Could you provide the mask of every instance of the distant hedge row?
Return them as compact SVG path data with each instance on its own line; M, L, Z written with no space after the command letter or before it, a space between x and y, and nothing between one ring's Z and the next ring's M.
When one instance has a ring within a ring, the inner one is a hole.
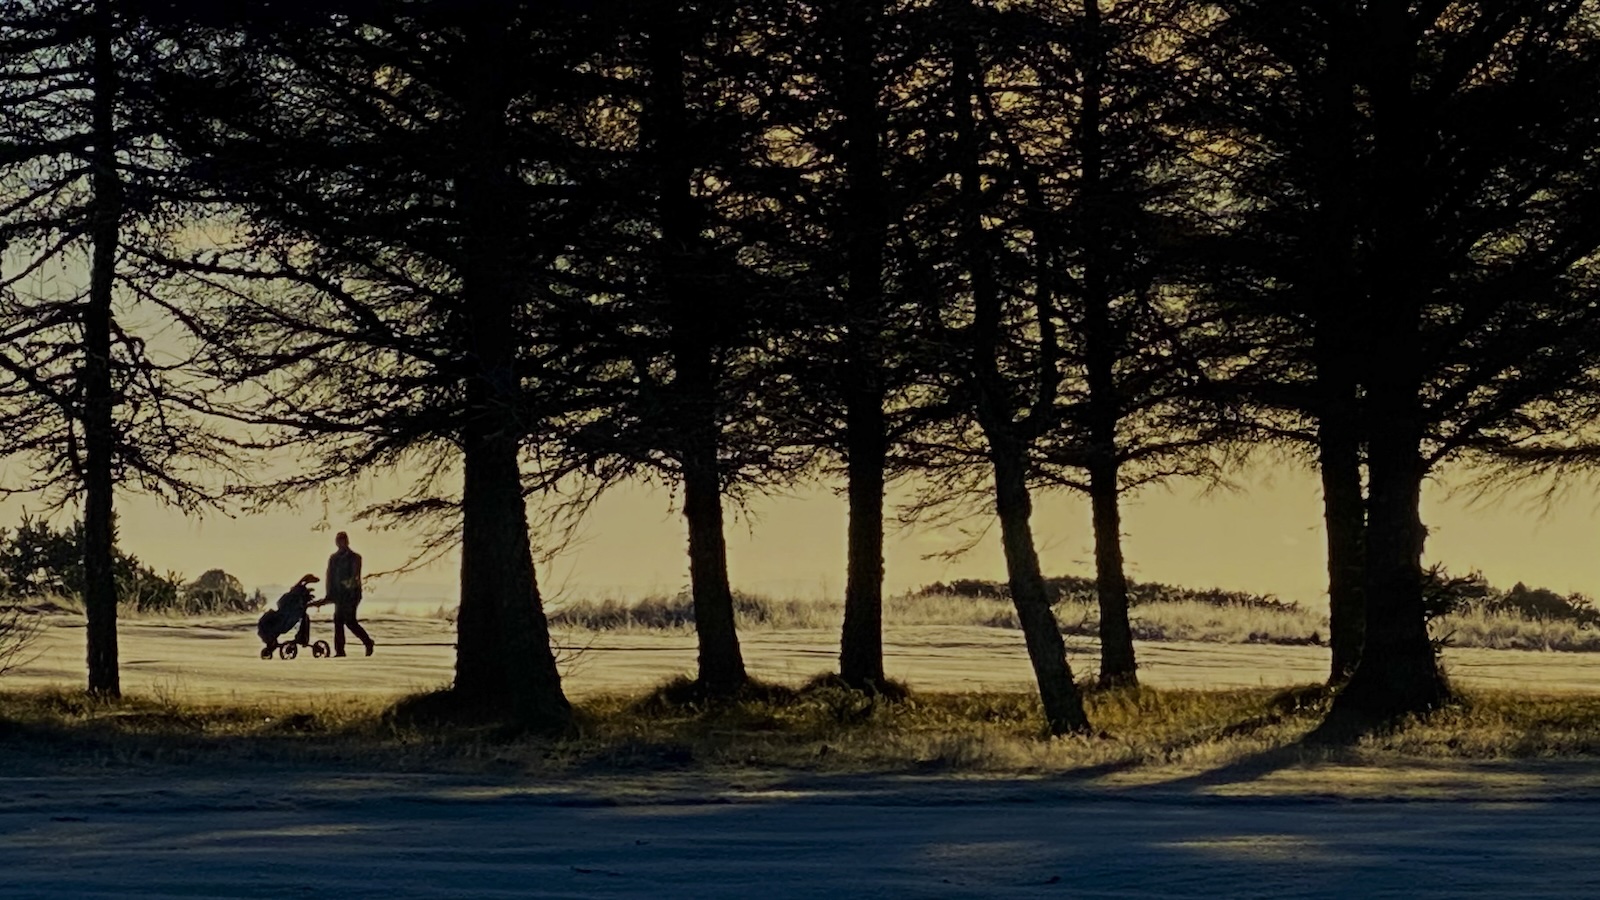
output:
M1195 602L1221 607L1273 609L1297 609L1297 604L1270 596L1241 591L1231 591L1214 588L1198 589L1153 582L1130 582L1128 586L1129 603L1134 606L1155 602ZM960 579L949 582L936 582L918 589L917 594L942 594L963 597L1009 599L1009 586L1003 582L971 579ZM1046 585L1053 603L1069 600L1093 602L1097 595L1095 578L1068 575L1046 578Z
M1513 615L1532 621L1567 621L1583 627L1600 626L1600 611L1589 596L1579 593L1563 595L1545 588L1531 588L1520 581L1507 590L1491 586L1480 571L1456 577L1437 564L1425 572L1424 601L1428 618L1472 610ZM1129 602L1134 606L1154 602L1190 601L1221 607L1271 609L1294 609L1299 605L1267 595L1217 589L1197 589L1152 582L1129 582ZM949 582L937 582L920 588L916 593L999 599L1009 598L1009 586L999 581L962 579ZM1096 597L1095 579L1078 576L1062 576L1046 579L1052 602L1067 600L1093 602Z

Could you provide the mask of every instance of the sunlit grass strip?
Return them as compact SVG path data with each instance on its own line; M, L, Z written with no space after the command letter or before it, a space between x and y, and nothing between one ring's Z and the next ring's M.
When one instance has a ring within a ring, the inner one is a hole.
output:
M1131 618L1136 640L1241 643L1316 644L1328 633L1325 618L1307 609L1287 604L1277 608L1217 605L1190 600L1145 602L1133 608ZM614 597L575 600L551 606L550 620L552 628L585 631L634 631L689 630L693 627L692 602L686 597L653 596L632 600ZM1019 625L1013 605L1005 599L936 594L890 596L885 602L884 619L886 626L969 626L1017 629ZM739 628L749 630L836 630L843 616L842 602L819 599L777 598L739 593L734 604ZM1057 618L1066 634L1093 636L1098 633L1098 608L1093 602L1066 600L1054 605Z
M1328 637L1327 616L1295 604L1263 605L1212 603L1195 600L1155 600L1136 605L1130 611L1135 640L1151 642L1182 641L1237 644L1323 645ZM1511 612L1473 610L1441 617L1430 625L1434 635L1457 647L1586 652L1600 651L1600 631L1568 621L1528 619ZM573 631L689 631L694 627L690 598L659 595L632 600L618 597L584 598L552 605L551 627ZM1013 605L1006 599L948 594L907 594L885 598L885 627L934 626L1020 628ZM742 630L836 630L842 621L843 603L824 599L777 598L739 593L735 608L737 623ZM1064 634L1097 637L1099 613L1095 603L1069 598L1052 607Z
M262 763L351 765L376 771L519 772L534 775L741 768L842 772L1062 773L1153 767L1205 768L1295 746L1324 710L1325 692L1316 686L1294 689L1088 691L1085 702L1099 737L1046 740L1036 696L1020 693L914 693L899 703L862 695L820 681L801 689L768 688L738 702L707 706L662 702L661 694L598 696L579 702L574 731L558 739L506 737L490 727L420 728L396 721L387 703L364 697L331 695L286 701L197 702L171 694L104 703L61 690L0 693L0 753L54 767L157 763ZM1352 752L1389 758L1492 760L1600 756L1600 697L1473 690L1456 706L1385 736L1370 738Z

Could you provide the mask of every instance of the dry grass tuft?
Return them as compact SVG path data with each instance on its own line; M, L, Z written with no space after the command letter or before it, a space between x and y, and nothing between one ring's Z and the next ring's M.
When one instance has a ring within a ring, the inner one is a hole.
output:
M892 702L897 702L909 698L911 694L910 686L903 681L886 677L880 682L871 683L862 692ZM800 689L801 694L829 690L855 690L839 674L829 672L817 675L805 683Z
M1573 620L1527 618L1511 612L1474 608L1441 616L1430 623L1430 633L1452 646L1547 651L1588 652L1600 651L1600 631Z
M1535 694L1498 691L1462 693L1457 702L1427 718L1412 721L1390 733L1367 739L1365 746L1411 756L1431 758L1510 759L1584 757L1600 755L1600 696L1568 694Z
M668 680L635 701L632 709L634 713L644 716L674 713L680 711L696 712L748 705L784 705L794 702L800 694L795 688L751 678L732 697L708 691L703 682L681 674Z

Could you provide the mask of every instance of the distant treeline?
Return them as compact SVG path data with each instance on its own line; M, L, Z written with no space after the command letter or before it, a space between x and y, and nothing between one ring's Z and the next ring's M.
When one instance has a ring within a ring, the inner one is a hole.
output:
M80 520L61 530L25 513L15 529L0 528L0 598L12 601L41 601L44 607L65 603L68 608L81 608L84 585L84 529ZM195 614L256 611L266 603L260 591L248 596L238 578L219 570L210 570L192 581L175 572L162 574L119 548L114 552L114 572L119 606L134 613Z
M1428 619L1468 612L1495 613L1538 622L1569 622L1586 629L1600 624L1600 611L1595 608L1593 599L1582 593L1562 594L1551 589L1531 587L1520 581L1508 589L1492 586L1480 571L1457 577L1438 564L1425 571L1424 597ZM1130 607L1154 603L1190 602L1225 608L1291 610L1300 608L1298 602L1280 600L1273 595L1211 588L1199 589L1154 582L1127 582ZM1009 585L995 580L960 579L949 582L936 582L917 589L915 595L940 595L992 599L1010 599ZM1082 576L1058 576L1045 579L1053 603L1068 602L1093 603L1097 597L1096 580Z

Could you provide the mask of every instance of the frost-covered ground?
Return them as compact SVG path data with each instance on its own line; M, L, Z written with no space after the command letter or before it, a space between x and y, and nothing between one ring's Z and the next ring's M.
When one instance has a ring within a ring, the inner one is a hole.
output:
M1391 773L1376 787L1369 772L1338 769L1244 770L1137 784L1075 780L739 777L608 779L542 784L476 779L285 770L207 771L160 769L69 776L29 769L0 774L0 895L8 898L233 897L811 897L835 900L858 897L1579 897L1600 895L1600 797L1593 763L1578 768L1520 763L1509 766Z
M439 687L451 679L454 634L446 621L419 616L382 615L366 622L379 647L373 657L356 656L322 660L303 654L293 661L261 661L251 618L129 620L121 624L121 665L125 691L169 691L186 697L287 696L302 692L392 694ZM1030 690L1033 682L1020 633L1004 629L967 626L907 626L886 630L886 670L919 690ZM1138 644L1141 680L1156 687L1215 687L1305 684L1326 678L1327 650L1317 646L1152 642ZM602 691L636 691L695 668L695 639L691 632L558 632L567 691L575 697ZM1451 676L1466 685L1558 691L1600 691L1600 654L1451 648L1444 653ZM821 630L748 630L740 639L752 674L793 684L837 666L837 632ZM56 616L40 645L38 658L0 680L0 688L80 684L84 678L82 620ZM1070 659L1078 674L1091 674L1097 665L1094 642L1068 638ZM313 637L329 638L326 620L317 621Z

